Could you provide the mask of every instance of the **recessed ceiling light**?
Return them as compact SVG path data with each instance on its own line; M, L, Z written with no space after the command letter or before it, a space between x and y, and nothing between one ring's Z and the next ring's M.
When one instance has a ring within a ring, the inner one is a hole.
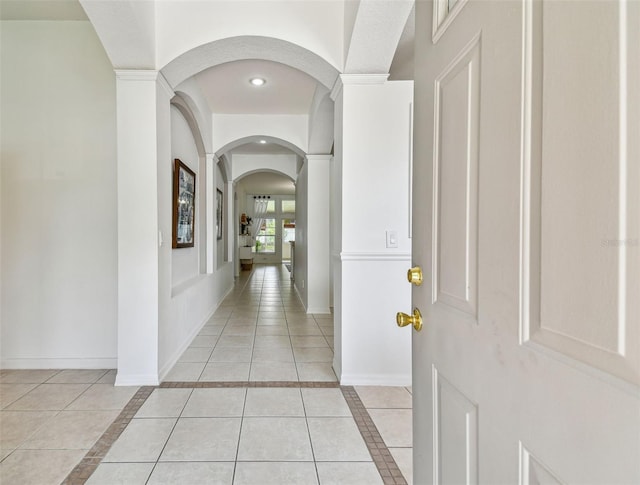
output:
M266 82L266 80L262 78L257 77L255 78L251 78L249 82L254 86L261 86L265 84Z
M265 144L267 143L266 140L259 140L260 145L261 144Z

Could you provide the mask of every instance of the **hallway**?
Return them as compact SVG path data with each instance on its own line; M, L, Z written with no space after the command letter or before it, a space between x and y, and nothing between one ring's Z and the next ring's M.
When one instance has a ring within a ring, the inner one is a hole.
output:
M63 484L253 484L411 484L412 466L411 389L402 387L340 387L332 368L333 325L331 315L308 315L304 313L284 265L257 266L237 279L235 287L158 387L113 387L115 371L66 370L37 371L3 370L0 376L2 395L0 446L3 452L0 467L0 482L38 485Z
M242 272L233 289L163 381L338 381L332 368L333 352L333 324L332 315L310 315L305 313L284 265L255 265L252 272Z

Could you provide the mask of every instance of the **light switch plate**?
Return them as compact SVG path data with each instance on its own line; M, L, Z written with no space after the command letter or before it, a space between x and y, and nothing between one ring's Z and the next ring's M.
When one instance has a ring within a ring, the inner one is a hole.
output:
M398 236L397 231L393 230L387 230L386 233L386 247L389 248L398 248Z

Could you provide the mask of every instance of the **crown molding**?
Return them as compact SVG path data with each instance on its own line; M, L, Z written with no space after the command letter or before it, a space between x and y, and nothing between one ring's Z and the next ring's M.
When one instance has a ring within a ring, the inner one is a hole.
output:
M117 80L127 81L156 82L161 86L167 95L171 98L175 96L175 92L161 72L156 70L130 69L118 69L114 70Z
M340 74L337 78L330 93L331 100L335 101L342 91L344 85L369 85L384 84L388 79L389 73L384 74Z

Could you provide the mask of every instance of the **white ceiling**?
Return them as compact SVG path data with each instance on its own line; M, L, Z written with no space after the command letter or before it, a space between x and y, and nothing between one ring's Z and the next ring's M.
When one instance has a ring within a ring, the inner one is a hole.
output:
M290 155L295 153L288 148L274 143L261 144L256 142L252 142L237 147L229 151L230 154L267 154L271 155L280 154L285 154Z
M286 195L295 195L295 185L289 178L278 174L267 172L261 172L249 175L241 179L239 183L247 194L253 194Z
M226 114L308 114L317 84L316 80L301 71L276 62L257 60L244 60L222 64L198 73L195 78L212 112ZM0 20L89 20L78 0L0 0ZM414 15L412 11L402 35L391 66L391 79L413 79L413 32ZM240 181L247 193L258 193L287 195L295 193L295 186L288 178L277 174L263 172L250 175ZM290 150L274 143L260 144L251 142L233 149L232 154L291 154ZM248 82L251 77L264 77L267 82L263 87L254 87Z
M194 76L206 99L212 112L227 114L308 114L317 82L305 73L280 63L260 60L244 60L222 64L205 70ZM266 79L266 84L259 87L252 86L248 81L255 76Z

